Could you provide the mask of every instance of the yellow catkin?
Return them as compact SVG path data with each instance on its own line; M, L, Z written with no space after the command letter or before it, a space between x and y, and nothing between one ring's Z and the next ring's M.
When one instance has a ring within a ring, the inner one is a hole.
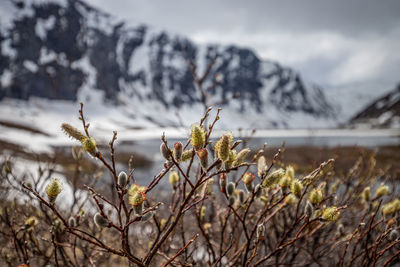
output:
M131 185L128 191L129 199L128 197L129 202L132 206L137 207L141 205L146 199L146 187L144 186L140 186L136 183Z
M193 150L194 149L188 149L190 150L186 150L182 153L181 160L183 162L185 162L191 159L192 158Z
M361 195L363 200L367 202L370 200L371 192L371 190L369 186L367 187L365 187Z
M286 196L284 200L285 203L289 205L291 205L297 203L297 199L296 198L293 194L290 194Z
M376 195L377 197L381 197L387 195L389 191L389 187L386 185L382 184L377 188L376 193Z
M284 175L279 181L279 185L283 188L289 187L291 184L291 180L289 176L288 175Z
M177 172L175 171L171 171L169 174L169 183L175 188L177 183L179 182L180 178Z
M400 211L400 200L397 198L395 199L391 202L395 208L396 211Z
M146 187L144 186L139 186L139 185L135 183L131 185L128 191L128 194L131 195L132 195L138 192L144 192L146 191Z
M384 205L383 204L382 211L382 212L385 216L390 215L396 212L396 209L394 205L392 204L394 203L388 203Z
M55 178L47 185L45 190L47 195L50 200L50 201L54 201L59 194L60 194L63 188L61 182L56 178Z
M253 174L248 172L247 172L243 175L242 180L245 185L249 184L253 182L255 178Z
M228 169L234 166L233 165L233 164L237 157L237 151L235 150L230 150L228 159L225 163L226 170L227 169Z
M262 186L265 187L269 187L275 184L285 175L285 171L281 168L277 170L276 170L265 177L262 182Z
M199 149L204 145L205 141L205 131L203 127L198 124L194 124L191 128L190 142L194 149L198 150Z
M231 133L225 133L215 145L215 151L218 159L222 160L224 162L228 160L231 149L232 141L233 141L233 137Z
M290 165L286 167L286 174L292 181L295 177L295 173L294 168Z
M303 187L302 183L298 180L294 180L291 185L290 189L293 194L297 197L300 197L303 189Z
M82 141L82 148L86 151L91 155L94 157L96 157L98 151L97 148L96 142L94 138L90 137L85 137Z
M237 166L243 163L245 160L250 151L250 149L246 148L247 149L243 149L237 154L236 158L233 163L233 166Z
M310 193L309 197L309 201L313 204L318 204L322 202L323 198L323 194L321 190L317 188L314 188Z
M146 199L146 194L144 192L140 192L140 191L128 196L129 197L129 204L130 204L135 207L141 205Z
M62 130L69 136L79 141L82 141L86 136L80 131L76 128L67 123L63 123L61 126Z
M322 214L322 218L325 220L330 221L337 221L339 219L340 213L337 207L332 206L324 210Z

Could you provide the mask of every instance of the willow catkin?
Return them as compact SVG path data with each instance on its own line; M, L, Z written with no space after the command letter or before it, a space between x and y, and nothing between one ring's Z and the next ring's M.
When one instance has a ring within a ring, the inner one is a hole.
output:
M224 162L228 160L230 151L231 151L231 148L233 137L231 133L225 133L217 142L215 146L215 151L218 159L219 159Z
M67 123L62 123L61 127L62 129L65 133L66 134L72 138L73 138L81 142L86 136L80 131L76 128Z
M63 188L63 187L60 181L56 178L55 178L47 185L45 190L50 202L54 202L59 194L60 194Z
M190 142L194 149L196 150L201 149L205 142L205 131L203 127L198 124L194 124L191 128Z

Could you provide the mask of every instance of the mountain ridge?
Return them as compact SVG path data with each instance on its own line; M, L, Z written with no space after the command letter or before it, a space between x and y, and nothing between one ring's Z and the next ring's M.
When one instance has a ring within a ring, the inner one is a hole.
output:
M195 87L188 62L195 61L200 72L216 57L216 62L205 81L205 87L215 82L218 77L223 77L217 86L209 91L214 102L222 102L238 94L242 96L221 105L239 117L246 113L252 116L251 123L245 126L262 128L275 127L288 128L301 126L301 120L305 121L304 127L334 125L337 119L337 112L332 100L327 100L321 88L304 82L298 73L277 63L260 59L252 50L235 46L209 45L197 45L184 37L153 29L143 24L133 25L114 19L110 15L79 0L48 1L37 4L33 1L9 1L17 14L8 27L2 28L0 36L1 47L0 54L1 59L0 70L1 80L0 99L9 98L26 99L37 97L58 100L81 101L89 98L93 89L101 92L105 101L111 102L115 105L131 105L137 115L157 121L168 121L166 115L159 119L159 114L148 112L143 109L155 109L162 105L161 112L180 113L185 118L184 110L201 103L201 96ZM171 125L177 124L177 119L170 118ZM201 114L203 109L197 108L193 111Z

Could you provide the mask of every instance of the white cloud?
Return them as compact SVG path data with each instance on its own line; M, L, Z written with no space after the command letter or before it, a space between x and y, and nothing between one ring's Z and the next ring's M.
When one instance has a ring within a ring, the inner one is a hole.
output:
M206 0L202 1L164 0L143 1L137 0L88 0L88 2L129 21L147 23L174 32L186 35L196 41L203 43L213 42L217 43L234 44L254 48L261 57L274 60L294 68L309 80L324 85L329 85L341 83L363 82L377 79L395 83L399 81L400 65L400 54L397 47L400 42L400 21L398 17L400 10L400 2L396 0L385 0L385 4L372 0L346 0L324 1L314 0L292 1L272 1L256 0L252 1L230 0Z

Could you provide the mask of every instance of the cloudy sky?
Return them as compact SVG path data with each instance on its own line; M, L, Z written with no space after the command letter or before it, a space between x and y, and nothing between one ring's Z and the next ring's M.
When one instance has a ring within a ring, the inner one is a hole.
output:
M309 80L325 85L333 85L373 81L380 81L394 83L400 81L400 0L394 0L291 0L278 0L274 1L256 0L249 1L241 0L204 0L198 1L190 0L88 0L89 3L128 21L148 23L159 28L186 35L197 42L231 43L254 48L261 57L278 61L296 69Z

